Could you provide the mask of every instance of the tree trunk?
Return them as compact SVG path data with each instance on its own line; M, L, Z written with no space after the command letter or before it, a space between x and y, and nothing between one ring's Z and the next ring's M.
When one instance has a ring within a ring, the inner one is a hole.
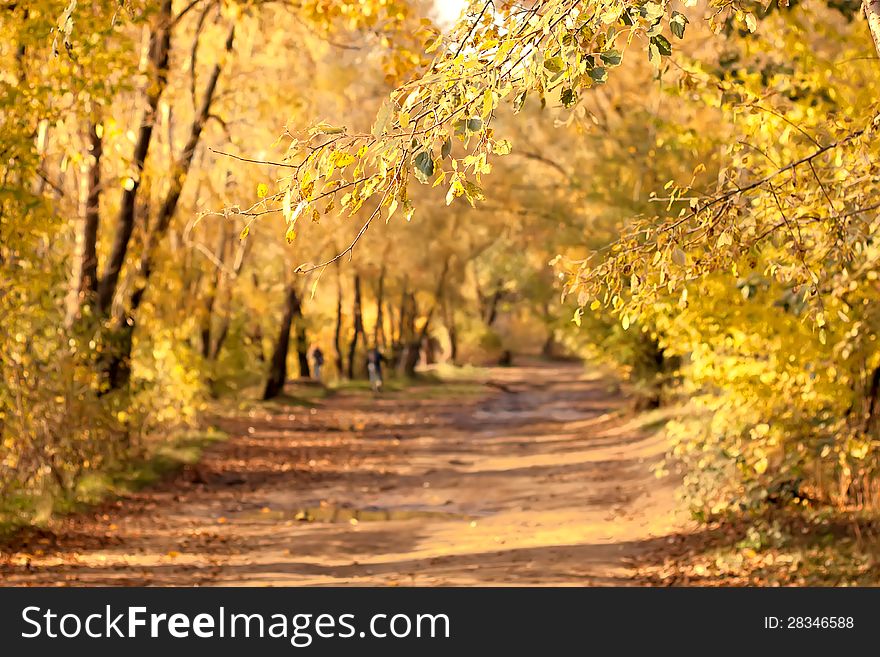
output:
M204 297L204 305L202 310L201 327L200 331L201 337L201 352L204 359L211 359L214 352L212 330L213 310L222 279L228 236L225 225L222 225L218 237L218 242L215 252L215 271Z
M498 305L503 295L502 281L498 280L494 291L486 302L486 306L484 312L484 320L487 327L492 327L497 319L498 309Z
M308 355L308 346L307 331L301 314L297 322L297 353L300 378L308 378L311 376Z
M349 346L348 359L348 369L347 374L349 379L353 379L355 374L355 362L359 336L363 336L365 342L364 328L362 314L361 281L359 274L355 274L354 279L353 321L354 325L354 333Z
M862 8L867 20L869 31L878 54L880 54L880 0L863 0Z
M864 423L863 432L868 435L873 435L877 419L878 404L880 406L880 366L873 370L867 396L867 406Z
M283 389L287 376L287 360L290 338L290 331L295 318L301 318L301 302L292 283L286 290L284 311L270 364L269 374L263 395L263 400L268 400L278 396Z
M234 259L231 279L227 281L225 288L225 310L216 332L209 357L212 362L217 360L227 337L231 322L231 309L234 283L238 278L244 265L249 249L250 242L246 240L240 241ZM255 274L254 279L256 285L257 278Z
M412 318L413 323L412 338L407 347L407 353L404 364L404 372L406 376L411 377L415 376L415 369L418 363L422 347L427 345L432 320L438 306L443 303L445 282L452 256L446 258L436 288L434 302L428 311L418 335L415 335L414 325L415 319L415 299L413 295L413 306L414 310ZM426 353L431 350L426 348Z
M174 216L191 167L194 155L209 117L224 60L219 60L214 66L202 96L202 101L190 128L190 134L182 152L172 170L169 188L157 215L154 225L148 234L140 267L141 285L132 295L133 310L139 305L140 299L144 293L151 274L155 249L167 231ZM229 30L225 43L225 53L231 52L234 40L235 30L234 25Z
M122 267L124 263L135 224L135 210L138 193L142 180L145 163L157 118L157 109L160 98L167 85L171 36L172 0L162 0L156 24L151 34L147 93L147 100L132 158L134 172L123 192L116 223L116 231L109 258L98 286L97 306L101 314L107 316L113 301Z
M78 256L76 264L76 279L73 292L75 296L71 305L70 321L82 316L84 307L95 302L98 286L98 274L97 241L100 216L99 212L101 185L101 160L103 152L102 129L97 123L92 122L89 127L89 149L92 160L86 175L86 196L84 201L82 230L78 238Z
M386 346L390 344L393 348L399 340L399 336L397 330L394 315L394 311L392 303L389 300L385 305L385 310L384 314L388 317L389 325L389 334L386 339L387 339Z
M343 296L342 283L338 265L337 266L337 293L336 316L336 322L334 336L335 364L338 375L341 379L344 374L344 368L341 344L341 338L343 318L342 316Z
M376 306L377 310L376 321L374 328L373 343L377 348L381 345L384 349L386 345L383 308L384 300L384 290L385 266L383 265L381 269L378 284L376 300Z
M415 369L418 364L420 353L420 345L415 325L418 312L417 300L414 292L409 292L406 297L401 312L401 341L402 349L398 365L399 370L407 377L415 376Z
M457 336L457 331L455 321L455 313L448 303L445 303L445 322L447 329L448 336L450 344L450 361L453 365L457 364L458 347Z
M158 212L156 220L147 236L139 267L139 281L131 295L128 307L121 306L117 323L127 335L120 345L123 351L115 352L111 358L110 369L118 374L111 378L111 390L127 385L130 374L130 367L132 336L136 320L136 313L148 288L152 273L156 247L166 233L174 215L194 157L195 151L208 118L222 68L222 60L217 62L213 68L203 94L201 105L192 123L189 137L180 157L173 167L168 191ZM234 38L234 26L229 30L225 45L226 54L231 51Z

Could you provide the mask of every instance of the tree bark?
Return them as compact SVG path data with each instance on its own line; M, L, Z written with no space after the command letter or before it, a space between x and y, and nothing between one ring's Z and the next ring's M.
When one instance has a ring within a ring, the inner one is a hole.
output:
M172 0L162 0L156 23L150 38L150 54L148 68L148 85L146 93L147 103L141 122L132 158L134 173L123 192L116 223L116 230L110 254L98 286L97 308L106 317L109 313L134 229L136 202L157 116L158 103L167 84L171 38Z
M457 331L455 321L455 311L448 303L444 303L445 315L445 322L447 329L448 336L450 344L450 361L453 365L457 364L458 348L458 342Z
M343 298L342 282L338 263L337 266L337 291L336 320L334 336L335 363L337 372L340 379L344 374L344 366L341 343L341 339L343 318L342 314Z
M270 369L263 395L263 400L268 400L278 396L283 389L287 376L287 358L289 349L290 335L291 328L295 318L301 317L301 302L292 283L286 288L284 312L270 362Z
M496 283L494 292L491 295L486 302L486 306L484 312L484 320L487 327L492 327L497 319L498 309L498 305L503 295L502 281L498 280Z
M201 351L203 358L210 359L214 351L212 337L212 328L213 310L221 283L223 271L222 267L225 261L226 248L228 237L225 225L222 225L218 237L218 242L215 252L216 261L214 275L209 283L209 287L204 296L204 305L202 310L201 327L200 331L201 337Z
M374 328L373 342L377 349L380 345L384 348L386 345L383 308L384 300L384 282L386 270L384 264L380 271L377 288L376 305L377 310L376 321Z
M386 344L387 347L389 343L393 347L398 343L399 337L396 326L393 306L391 300L385 303L385 314L388 318L389 324L389 333L387 337L388 342Z
M151 274L155 248L167 231L174 216L192 164L193 158L204 128L209 118L220 75L222 71L223 61L219 60L213 67L204 91L200 106L190 128L190 134L182 152L172 170L170 186L157 215L155 224L148 234L140 267L141 284L132 295L132 311L137 308L146 289ZM235 29L234 24L229 30L225 43L225 52L230 54L234 41Z
M101 160L103 152L103 143L100 126L93 121L89 126L89 153L92 159L86 174L86 196L84 201L82 227L78 240L78 249L76 267L76 278L73 290L74 295L69 319L69 323L82 316L84 307L95 302L98 286L98 268L97 243L100 214L99 213L101 186Z
M297 323L297 351L299 374L300 378L309 378L311 375L310 366L308 358L308 344L307 331L302 316L299 316Z
M354 333L349 346L347 375L349 379L353 379L355 374L355 362L359 336L363 336L366 343L362 314L361 280L359 274L355 274L354 279L354 296L352 312L353 312Z
M451 256L444 261L444 265L438 280L433 302L426 315L420 330L416 336L414 326L416 312L414 310L412 319L413 323L412 338L407 344L406 355L404 362L404 374L412 378L415 374L415 369L418 364L422 346L427 344L431 323L437 308L443 302L445 282L451 262ZM415 299L413 295L413 306L415 309Z
M880 366L873 370L867 396L867 408L865 414L865 418L863 432L868 435L872 435L876 424L878 405L880 405Z
M130 375L130 364L133 332L135 327L137 311L147 290L151 278L156 247L166 233L175 214L180 197L190 169L195 152L205 125L208 121L223 62L217 62L213 68L203 94L201 105L192 123L188 140L172 171L169 189L160 208L155 221L147 236L139 267L139 282L132 293L127 308L123 303L117 316L117 324L121 327L122 339L112 356L109 369L113 373L110 377L111 389L117 389L127 385ZM235 34L234 25L230 28L225 44L226 54L231 51Z
M867 20L869 31L878 54L880 54L880 0L863 0L862 8Z

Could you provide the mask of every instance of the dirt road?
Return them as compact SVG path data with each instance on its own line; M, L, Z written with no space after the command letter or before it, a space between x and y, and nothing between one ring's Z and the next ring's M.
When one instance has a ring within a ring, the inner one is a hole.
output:
M586 375L580 365L538 365L490 371L484 394L450 395L442 387L424 386L375 398L363 393L341 393L316 403L260 407L245 416L223 421L231 439L210 449L202 465L136 496L60 522L51 531L32 536L0 560L0 577L6 585L473 585L530 584L613 585L638 583L627 564L642 551L655 550L682 521L674 512L671 484L656 479L649 469L662 453L662 442L622 412L623 402L601 377Z

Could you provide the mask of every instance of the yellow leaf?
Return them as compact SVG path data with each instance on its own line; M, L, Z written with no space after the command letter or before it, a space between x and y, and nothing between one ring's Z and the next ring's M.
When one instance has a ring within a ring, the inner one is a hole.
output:
M283 198L282 205L282 214L284 218L288 221L292 210L291 189L288 189L285 194Z
M755 463L754 468L757 474L763 474L767 470L769 463L767 457L762 457Z
M398 206L398 202L397 199L392 199L392 200L388 207L388 211L386 219L386 222L389 221L395 212Z

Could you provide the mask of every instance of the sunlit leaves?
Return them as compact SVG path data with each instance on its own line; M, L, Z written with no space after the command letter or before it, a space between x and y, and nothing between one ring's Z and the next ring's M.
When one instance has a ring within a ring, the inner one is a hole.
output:
M735 53L737 74L731 75L728 61L663 68L663 76L673 75L681 108L710 107L718 113L692 121L677 114L662 117L656 142L687 162L683 175L652 194L652 203L627 221L622 234L585 259L569 262L567 291L600 322L603 318L631 337L635 327L652 334L665 357L684 359L676 376L693 414L670 426L675 447L671 459L685 466L687 500L704 515L765 502L769 492L794 480L825 500L843 500L847 496L828 481L878 475L880 456L874 446L879 428L869 417L869 373L880 372L880 357L871 337L878 329L876 274L880 253L873 245L878 228L874 168L869 154L876 146L876 79L858 67L841 73L838 62L857 54L848 44L862 39L863 26L846 26L828 18L825 5L803 5L817 31L805 35L781 15L762 16L760 30L753 15L733 12L726 17L743 28L726 33L725 56ZM657 31L648 40L649 57L658 68L673 45ZM668 23L673 37L682 38L688 22L674 13ZM629 336L624 345L639 344Z
M373 137L380 138L388 128L393 115L393 107L391 101L385 101L381 106L375 120L372 130Z
M649 60L656 66L673 53L671 43L662 33L664 24L677 38L683 38L687 19L684 14L671 10L665 2L647 2L634 7L615 1L592 13L570 0L554 0L526 10L489 3L474 3L469 13L445 39L435 35L425 41L435 58L422 75L396 89L379 107L369 135L356 134L330 126L316 126L293 146L290 158L298 163L294 179L312 171L317 194L339 194L344 200L337 206L350 214L369 207L373 216L394 197L403 181L402 161L420 182L447 186L447 202L465 193L465 180L480 185L479 176L490 171L489 156L510 152L507 147L493 148L493 119L499 107L508 104L518 113L530 96L542 104L555 103L573 111L590 88L607 83L611 70L622 64L624 51L637 39L646 43ZM350 172L339 174L340 162L330 163L319 152L325 148L356 155ZM726 2L718 4L719 12L727 15L733 6ZM314 142L317 135L328 138L329 144ZM468 201L480 200L483 194L468 194ZM460 141L461 148L453 148L453 141Z

